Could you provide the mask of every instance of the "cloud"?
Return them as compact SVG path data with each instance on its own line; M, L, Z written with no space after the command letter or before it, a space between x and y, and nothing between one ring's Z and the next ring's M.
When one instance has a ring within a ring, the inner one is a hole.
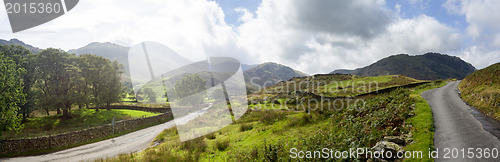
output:
M439 52L460 49L461 37L457 30L439 22L434 18L424 15L409 19L400 18L397 11L389 11L384 8L385 3L376 1L361 1L353 2L349 1L335 2L315 1L315 3L298 0L294 1L268 1L264 0L254 16L246 16L245 21L238 29L239 35L239 41L248 52L262 61L277 61L311 74L316 73L326 73L339 68L355 68L365 66L387 56L400 53L421 54L431 51Z
M474 64L478 68L483 68L500 60L500 23L500 12L500 2L493 0L447 0L442 6L451 14L463 15L468 25L466 30L466 34L472 41L472 45L465 47L463 51L457 52L457 55L463 56L465 60Z
M15 34L0 33L1 38L19 38L27 43L44 48L55 47L67 50L84 46L91 42L111 42L129 46L144 41L155 41L167 45L178 53L191 59L199 59L208 56L230 56L238 59L244 63L258 63L272 61L287 65L307 73L325 73L341 68L351 69L365 66L390 55L402 53L419 54L432 51L457 55L479 67L484 67L490 64L491 60L481 58L483 54L496 59L500 54L500 22L492 21L500 18L500 12L493 9L500 7L492 1L447 0L443 5L450 14L464 15L469 25L465 32L444 24L431 16L424 14L409 18L402 18L398 10L390 10L383 0L342 1L338 0L327 1L291 0L287 1L263 0L255 12L240 7L234 10L241 13L239 26L228 25L225 21L225 13L216 2L205 0L148 0L139 2L134 0L108 0L106 1L81 1L73 10L53 21L35 28ZM463 44L469 39L475 40L467 46ZM422 4L428 1L414 1Z
M192 59L199 58L205 58L204 48L208 48L212 49L224 42L231 42L234 36L233 29L224 22L224 14L222 10L214 1L198 0L182 0L184 1L170 0L161 1L159 0L138 1L132 0L107 0L105 1L82 1L72 10L66 14L50 22L24 32L13 34L9 34L9 37L16 37L26 42L43 48L52 47L62 48L66 50L81 47L91 42L113 42L128 46L144 41L156 41L169 46L180 54Z
M497 33L500 32L500 21L494 21L496 20L500 20L500 10L497 9L500 8L500 2L493 0L447 0L443 5L447 11L451 13L460 15L464 15L466 20L469 24L467 32L472 38L476 39L480 37L486 38L487 40L491 40L495 38L487 36L493 33Z

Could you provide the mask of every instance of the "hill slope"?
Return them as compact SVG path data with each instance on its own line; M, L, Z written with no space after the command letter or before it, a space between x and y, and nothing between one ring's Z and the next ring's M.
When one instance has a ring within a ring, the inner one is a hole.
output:
M436 53L427 53L423 55L412 56L405 54L394 55L380 60L368 66L354 70L336 70L330 73L351 74L362 76L398 75L405 75L415 79L430 80L454 78L461 79L475 71L475 67L457 57Z
M74 53L78 55L83 54L91 54L104 57L105 58L107 58L111 60L116 60L123 65L124 65L124 70L127 71L126 73L128 74L128 52L129 48L128 47L124 47L119 45L107 42L105 43L93 42L83 47L76 49L71 50L67 51L70 53Z
M17 39L13 39L9 40L10 41L0 39L0 45L19 45L27 49L32 53L35 53L36 54L40 52L42 50L38 48L28 44L26 44L23 42Z
M473 106L477 108L486 114L500 121L500 62L488 67L477 71L464 78L459 85L460 90L462 99Z
M307 76L307 74L293 69L287 66L271 62L266 62L248 70L244 71L245 80L247 84L247 89L256 90L260 88L267 87L271 86L281 81L287 80L296 77L300 77Z

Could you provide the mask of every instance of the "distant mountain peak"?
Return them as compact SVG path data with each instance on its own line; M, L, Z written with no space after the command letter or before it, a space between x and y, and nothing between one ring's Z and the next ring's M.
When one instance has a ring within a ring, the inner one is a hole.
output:
M257 90L259 86L261 88L271 86L281 81L288 80L295 77L299 77L308 76L308 75L304 73L294 69L287 66L272 62L266 62L245 71L244 72L245 79L249 88L252 90Z
M461 79L476 70L471 64L464 61L458 57L434 52L429 52L422 55L417 55L399 54L390 56L377 61L371 65L353 70L345 70L341 69L333 71L330 73L351 74L362 76L396 75L405 75L416 79L429 80L443 79L454 78Z

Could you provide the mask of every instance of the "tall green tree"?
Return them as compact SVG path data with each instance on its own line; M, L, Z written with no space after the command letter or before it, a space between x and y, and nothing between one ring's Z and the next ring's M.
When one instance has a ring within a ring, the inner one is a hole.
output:
M99 107L106 106L106 108L109 108L110 104L119 101L121 97L122 87L121 81L122 67L117 61L113 62L103 57L89 54L80 55L81 61L79 62L79 66L81 70L81 74L83 78L85 96L87 96L87 100L94 104L94 106Z
M21 122L21 115L18 114L20 108L19 106L25 104L25 95L23 92L23 83L20 78L25 74L25 70L18 65L10 58L0 53L0 131L11 130L17 131L22 127Z
M49 48L40 52L37 58L37 67L39 79L36 81L44 96L40 98L42 105L46 107L55 107L59 115L62 109L63 118L67 119L71 117L69 111L73 103L74 103L79 99L81 94L78 91L79 84L82 83L79 70L76 65L77 61L75 56L58 49Z
M22 46L18 46L12 45L4 46L0 45L0 51L4 56L9 57L21 68L25 69L25 73L24 73L19 77L19 81L23 83L23 92L25 95L26 102L22 103L23 104L19 103L19 108L20 106L19 113L23 115L23 119L26 119L32 111L36 109L36 105L39 92L34 89L34 84L36 80L34 61L35 55L30 52Z

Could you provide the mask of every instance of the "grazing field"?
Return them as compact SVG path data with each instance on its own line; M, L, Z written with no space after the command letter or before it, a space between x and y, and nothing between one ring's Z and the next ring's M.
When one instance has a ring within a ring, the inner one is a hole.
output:
M447 83L440 81L436 81L411 88L401 88L391 92L363 97L364 102L352 102L336 109L312 109L305 111L293 109L260 109L254 107L235 123L213 133L185 142L180 142L178 133L176 128L167 129L157 136L153 143L159 144L139 153L125 154L114 158L104 159L100 161L226 161L230 160L241 161L281 161L298 160L292 158L294 150L305 150L316 151L325 148L344 151L354 148L371 148L386 137L402 137L406 143L402 145L404 150L424 152L422 159L404 159L408 160L416 160L433 161L427 158L426 154L429 149L433 149L433 138L432 113L430 108L420 96L420 93L426 90L442 86ZM333 158L333 160L368 160L363 156L357 158Z
M71 119L65 120L62 119L62 115L54 115L39 117L27 118L27 122L24 123L24 127L19 133L11 132L2 132L2 139L12 139L32 137L57 134L59 133L79 130L111 123L114 117L115 121L131 119L159 115L158 113L146 112L142 111L130 110L108 110L102 109L98 111L91 109L77 109L71 111L72 117Z

